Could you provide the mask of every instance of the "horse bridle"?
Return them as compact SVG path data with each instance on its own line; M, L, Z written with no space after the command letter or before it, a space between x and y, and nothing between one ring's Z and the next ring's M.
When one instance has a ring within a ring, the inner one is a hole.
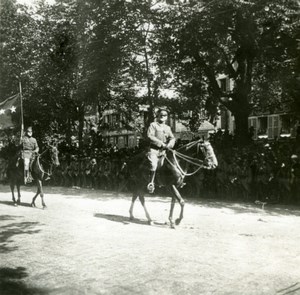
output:
M37 155L39 156L37 156L39 160L38 163L40 170L41 168L42 173L47 174L49 176L53 175L52 174L52 169L53 163L51 162L49 163L48 161L42 160L41 161L42 162L50 164L50 170L49 168L50 173L49 173L45 171L44 170L41 165L40 162L40 159L43 154L51 148L51 149L55 148L54 146L50 145L40 154Z
M204 167L203 163L204 161L198 159L193 157L188 156L179 152L175 150L171 149L170 151L172 152L173 158L175 162L175 166L166 155L166 159L170 165L177 167L183 177L187 176L191 176L197 173L200 169ZM198 140L193 142L192 142L185 145L180 148L186 147L186 151L187 150L191 148L196 145L197 145L197 155L199 151L200 148L206 157L207 156L205 151L204 149L204 145L202 144L202 140ZM185 172L182 168L179 163L178 158L183 160L195 166L199 167L194 171L190 173Z

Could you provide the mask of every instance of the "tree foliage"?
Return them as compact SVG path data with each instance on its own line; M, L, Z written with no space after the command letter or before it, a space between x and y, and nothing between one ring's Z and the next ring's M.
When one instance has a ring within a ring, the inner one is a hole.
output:
M228 0L224 1L215 1L189 2L185 4L181 2L173 3L169 9L162 12L168 24L160 32L160 43L162 62L165 66L173 68L177 83L185 95L201 103L205 102L205 107L213 118L217 113L219 103L227 107L235 117L237 136L243 141L247 131L247 118L256 106L260 108L265 107L270 108L285 99L286 80L290 81L291 76L295 75L294 62L297 56L297 30L299 23L297 2L292 0L286 1L279 0L275 1L247 1ZM224 92L217 81L218 74L226 74L234 83L233 90ZM206 85L203 92L203 82Z
M88 108L97 108L101 115L104 110L113 108L123 113L129 128L138 115L140 104L150 105L150 115L147 119L152 120L154 108L160 105L167 105L179 115L193 109L192 125L197 128L197 119L203 120L203 113L212 121L217 117L220 104L226 106L235 116L237 134L242 142L247 131L247 118L252 111L276 110L284 103L299 112L299 37L298 3L294 0L268 0L178 1L118 0L86 1L62 0L50 6L44 1L40 1L32 8L22 5L13 0L4 0L0 2L1 46L0 62L1 74L0 92L2 100L18 90L18 80L22 81L24 95L25 123L35 125L39 137L59 133L65 135L69 143L73 134L82 142L85 115ZM226 74L233 82L234 88L224 93L217 80L219 74Z

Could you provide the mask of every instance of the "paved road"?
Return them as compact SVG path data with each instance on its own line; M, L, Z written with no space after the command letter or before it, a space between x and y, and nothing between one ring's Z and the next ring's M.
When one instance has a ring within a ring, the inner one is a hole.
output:
M42 210L39 198L37 202L38 208L29 208L34 188L23 188L22 206L12 207L10 194L7 186L0 186L0 295L35 294L161 294L300 294L300 212L300 208L272 207L266 206L265 210L253 205L208 201L190 201L186 203L185 217L181 225L172 231L166 224L170 205L168 199L156 196L147 198L149 211L156 223L152 226L147 225L141 205L137 202L135 214L138 219L131 223L128 218L130 196L125 194L118 195L112 192L45 187L47 210ZM179 205L174 213L179 214Z

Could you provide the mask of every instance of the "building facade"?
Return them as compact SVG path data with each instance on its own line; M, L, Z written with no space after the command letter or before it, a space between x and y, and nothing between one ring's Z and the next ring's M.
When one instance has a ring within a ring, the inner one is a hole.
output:
M285 111L279 112L272 113L251 114L248 119L248 126L252 131L254 140L264 139L273 140L277 138L296 138L298 128L300 128L299 122L294 122L290 113ZM224 107L220 107L220 116L216 124L216 129L227 130L233 135L235 131L235 122L234 117L230 111ZM233 90L233 81L229 79L226 75L219 75L217 80L220 88L225 92Z

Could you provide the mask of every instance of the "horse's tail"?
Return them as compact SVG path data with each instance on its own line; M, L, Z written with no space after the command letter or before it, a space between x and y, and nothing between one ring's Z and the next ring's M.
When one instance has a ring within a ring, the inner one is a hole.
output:
M23 179L24 175L24 162L22 159L20 154L18 152L17 154L10 158L9 158L6 169L6 173L7 177L10 182L19 179Z

